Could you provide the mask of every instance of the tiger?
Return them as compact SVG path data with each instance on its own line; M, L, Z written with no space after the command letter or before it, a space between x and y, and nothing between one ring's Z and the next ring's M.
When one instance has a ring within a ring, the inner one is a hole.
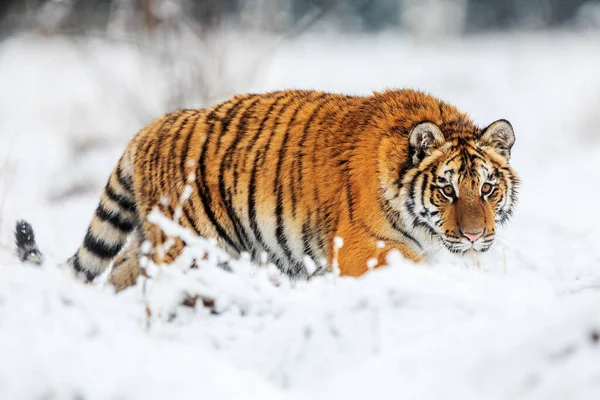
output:
M310 275L305 257L320 266L336 264L340 275L358 277L374 267L385 265L388 252L397 250L407 259L418 263L431 256L431 249L444 248L452 253L485 252L493 245L497 225L503 225L512 217L520 181L509 163L515 139L512 124L502 118L481 129L465 113L428 93L409 89L389 89L366 96L337 94L306 90L288 90L259 94L242 94L207 109L178 109L151 122L130 141L109 178L80 247L67 263L87 281L92 281L115 264L108 280L119 290L135 283L140 271L138 256L141 242L149 241L154 247L170 239L146 217L157 207L200 237L216 239L218 245L234 258L246 253L256 262L263 254L284 273L295 279ZM38 262L42 259L27 221L16 228L22 259ZM157 261L169 265L180 255L186 243L177 238ZM176 217L177 204L187 187L192 191ZM342 249L334 243L338 237L344 240ZM129 238L133 244L123 250Z

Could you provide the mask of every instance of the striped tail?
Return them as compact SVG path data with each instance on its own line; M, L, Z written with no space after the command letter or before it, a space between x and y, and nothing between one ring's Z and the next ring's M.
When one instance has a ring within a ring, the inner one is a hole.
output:
M122 249L133 230L139 226L139 219L133 185L133 165L125 153L112 173L102 195L98 206L91 221L82 244L74 256L67 261L75 270L84 275L87 280L91 281L105 271L113 260Z

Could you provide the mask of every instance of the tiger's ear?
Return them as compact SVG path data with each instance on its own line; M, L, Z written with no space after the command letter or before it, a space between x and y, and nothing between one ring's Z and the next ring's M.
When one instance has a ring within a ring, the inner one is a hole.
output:
M444 144L445 139L441 130L434 122L424 121L413 126L409 134L409 143L412 150L413 158L413 163L417 164L425 157L431 154L432 151Z
M515 142L515 138L514 131L511 124L507 120L501 119L494 122L487 127L482 132L479 142L482 145L491 147L499 154L508 159L510 159L511 149Z

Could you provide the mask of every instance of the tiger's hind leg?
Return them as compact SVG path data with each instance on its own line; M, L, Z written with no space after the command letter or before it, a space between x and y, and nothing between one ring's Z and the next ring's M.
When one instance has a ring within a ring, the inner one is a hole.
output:
M139 242L135 241L130 244L115 260L112 271L108 278L108 283L114 286L115 290L118 292L128 287L135 285L139 276L140 276L141 272L139 260Z
M140 232L134 234L126 248L114 259L112 270L107 280L108 283L115 287L116 291L118 292L130 286L135 285L141 272L139 263L140 251L140 246L144 239L142 234Z
M140 249L142 242L146 239L139 234L120 255L115 260L112 272L108 279L109 283L114 286L117 292L131 286L135 285L143 270L140 264L140 257L143 255ZM179 238L172 238L172 243L168 243L167 238L160 228L146 221L144 225L147 239L152 245L150 252L147 256L157 265L166 264L171 264L181 253L185 245Z

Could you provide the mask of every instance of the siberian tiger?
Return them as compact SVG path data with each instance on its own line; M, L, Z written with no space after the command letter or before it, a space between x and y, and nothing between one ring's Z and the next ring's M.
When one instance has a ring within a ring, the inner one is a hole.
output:
M427 94L411 90L389 90L369 96L351 96L313 91L292 90L262 94L244 94L207 109L176 111L155 120L133 138L110 176L81 246L68 263L89 281L103 273L120 253L132 233L157 245L167 239L161 230L146 219L151 210L162 202L165 215L172 218L189 176L193 192L184 204L180 224L201 236L216 238L220 246L235 257L246 251L256 260L263 252L286 274L295 277L307 276L304 256L332 263L334 237L341 237L346 242L336 258L341 275L358 276L366 272L369 264L385 265L385 255L394 248L416 263L429 255L429 248L443 247L454 253L488 250L494 241L496 225L506 222L513 212L519 180L508 162L515 139L511 123L500 119L481 129L453 106ZM119 289L134 283L139 271L136 256L125 256L126 261L116 268L109 280ZM22 259L39 260L39 254L27 222L16 229ZM160 262L169 263L181 253L184 243L177 239Z

